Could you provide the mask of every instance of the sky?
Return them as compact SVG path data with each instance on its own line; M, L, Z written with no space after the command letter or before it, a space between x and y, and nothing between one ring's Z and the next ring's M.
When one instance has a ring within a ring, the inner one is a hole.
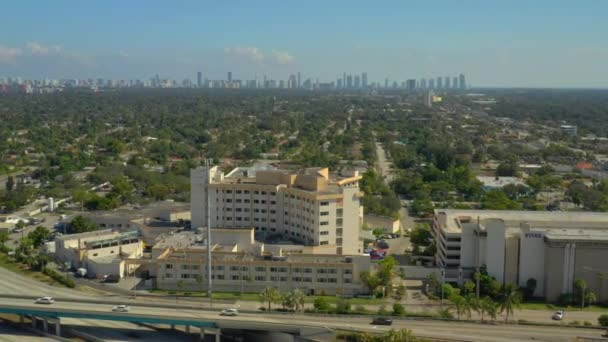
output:
M283 79L294 73L322 81L333 81L344 73L353 74L367 72L370 81L398 80L465 74L469 84L476 86L608 88L608 0L436 0L430 1L286 0L165 0L78 0L66 1L10 0L3 3L0 13L0 76L32 78L87 78L148 79L157 74L162 78L196 79L196 72L201 71L206 79L225 79L227 71L232 71L234 79L252 79L256 76Z

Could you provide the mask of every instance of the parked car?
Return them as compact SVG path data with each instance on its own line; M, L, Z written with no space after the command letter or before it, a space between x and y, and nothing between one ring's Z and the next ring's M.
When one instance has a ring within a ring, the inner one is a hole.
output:
M113 307L112 311L117 312L129 312L130 308L128 305L118 305Z
M229 308L231 309L225 309L221 311L220 315L225 316L237 316L238 314L238 310L234 308Z
M52 304L55 302L54 298L46 296L45 297L41 297L36 299L35 303L38 304Z
M563 310L559 310L554 313L552 317L553 320L562 320L564 316L564 312Z
M392 325L393 321L392 319L384 317L377 317L373 319L372 324L379 325L388 325L388 326Z

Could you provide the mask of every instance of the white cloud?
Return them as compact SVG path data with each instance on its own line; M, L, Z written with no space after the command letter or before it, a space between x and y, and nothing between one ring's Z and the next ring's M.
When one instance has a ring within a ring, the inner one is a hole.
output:
M286 65L291 63L295 60L294 56L287 51L282 51L273 49L272 51L272 55L274 59L275 62L282 65Z
M7 46L0 45L0 63L11 63L15 61L15 59L23 53L23 50L20 48L7 47Z
M232 56L240 58L244 58L260 64L264 62L265 57L263 53L260 48L254 47L240 47L236 46L238 47L226 48L225 47L224 51L226 55Z
M26 44L26 48L30 53L35 54L40 54L45 55L51 53L58 53L62 51L61 47L57 45L46 46L36 42L29 42Z

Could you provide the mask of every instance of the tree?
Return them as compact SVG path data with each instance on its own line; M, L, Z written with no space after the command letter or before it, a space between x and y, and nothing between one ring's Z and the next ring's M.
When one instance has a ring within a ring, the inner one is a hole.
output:
M5 244L9 239L10 237L8 232L6 231L0 231L0 245L5 245Z
M493 189L483 194L481 201L481 205L482 209L501 210L521 209L521 204L510 199L506 195L502 190L498 189Z
M526 282L526 287L524 292L526 300L527 299L529 299L533 297L537 286L537 280L534 278L529 278Z
M515 308L520 308L521 299L521 295L517 287L513 284L506 284L501 287L499 299L500 308L500 312L506 312L505 321L508 321L510 315L513 315Z
M279 292L276 288L272 287L267 287L259 293L259 298L262 303L267 303L269 312L271 309L271 304L277 302L281 297Z
M368 271L364 271L360 273L360 278L363 284L368 288L369 292L373 295L378 287L379 286L380 286L381 281L378 276L372 274Z
M7 192L11 192L14 188L15 183L14 180L13 176L12 175L7 177L7 180L5 184L6 190Z
M519 168L516 162L510 162L506 163L500 163L496 170L496 176L499 177L515 177L517 176L519 172Z
M586 281L583 278L579 278L574 281L574 287L577 291L577 296L580 300L581 307L585 307L585 294L587 287Z
M481 301L481 320L483 321L484 317L484 313L486 313L492 320L496 320L498 312L499 307L498 303L494 302L490 297L484 297Z
M303 309L305 304L306 296L300 289L296 289L290 292L293 300L294 306L294 310L297 312Z
M51 232L46 228L42 226L37 226L34 230L28 234L28 238L32 240L34 248L36 248L40 246L51 237Z
M474 295L470 294L465 296L465 299L470 310L475 312L483 318L483 315L482 300L478 298ZM469 313L469 320L470 318L470 311Z
M608 327L608 314L603 314L598 317L598 321L599 325L603 326L604 327Z
M337 301L336 306L336 313L341 314L347 314L351 312L351 303L347 299L341 298Z
M391 256L387 256L383 260L379 262L379 268L377 272L377 276L379 280L379 285L383 286L385 289L383 292L386 297L386 289L390 287L393 278L395 274L395 267L397 266L397 262L395 258Z
M157 200L164 200L166 197L170 192L170 190L166 185L162 184L152 184L146 188L146 192L148 196L155 198Z
M403 305L398 303L394 303L393 306L393 315L397 316L401 316L405 314L405 309Z
M469 304L464 297L454 294L456 295L452 295L449 299L453 304L457 315L457 319L460 320L461 315L466 314L470 315L471 309L469 305Z
M474 293L475 289L475 283L469 280L467 280L463 285L463 293L464 295L468 295Z
M81 215L78 215L71 221L69 225L69 229L71 233L80 233L89 232L97 230L97 227L95 223L91 220Z
M325 297L321 296L314 299L313 306L316 312L329 312L331 308L330 304L329 303Z

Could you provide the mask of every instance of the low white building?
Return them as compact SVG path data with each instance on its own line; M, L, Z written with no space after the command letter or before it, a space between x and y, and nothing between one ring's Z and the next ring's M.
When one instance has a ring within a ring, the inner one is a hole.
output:
M143 254L143 245L140 239L138 231L119 232L109 229L91 232L59 236L55 238L55 254L56 258L59 262L66 263L72 267L87 269L89 275L93 277L107 275L112 275L122 277L127 274L131 274L138 265L130 264L127 268L124 261L128 259L139 259Z

